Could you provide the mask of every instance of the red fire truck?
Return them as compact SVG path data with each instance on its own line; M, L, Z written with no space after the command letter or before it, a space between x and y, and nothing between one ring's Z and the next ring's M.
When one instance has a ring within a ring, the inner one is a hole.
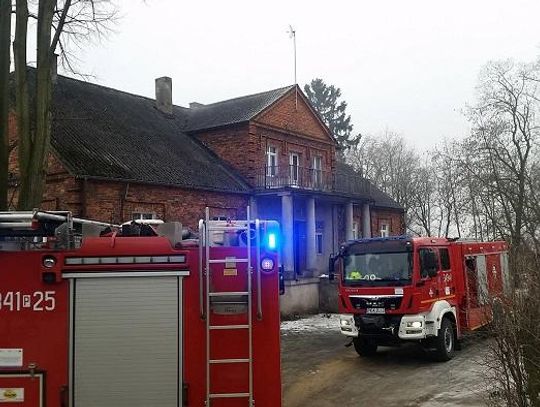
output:
M368 356L375 353L379 345L391 346L406 341L418 341L427 348L433 350L438 360L445 361L451 359L459 345L459 340L464 333L475 330L489 323L492 315L491 305L494 298L500 298L509 288L507 246L504 241L486 242L476 242L442 238L383 237L350 241L341 246L339 255L330 258L330 271L332 277L335 269L340 274L339 289L340 326L342 334L351 337L355 348L359 355Z
M69 213L57 212L0 213L0 400L0 405L79 407L211 406L216 407L251 406L281 406L278 249L279 227L275 221L250 220L248 208L248 220L217 222L209 219L201 220L198 240L182 238L181 224L146 225L134 224L118 227L72 218ZM82 239L74 233L82 227Z

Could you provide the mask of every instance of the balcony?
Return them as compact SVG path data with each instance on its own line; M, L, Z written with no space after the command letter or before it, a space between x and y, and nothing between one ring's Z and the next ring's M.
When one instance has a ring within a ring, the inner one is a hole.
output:
M359 176L348 173L342 173L315 169L291 165L287 166L270 166L262 168L257 171L255 182L255 186L257 190L279 189L286 188L294 188L332 193L339 193L349 195L356 195L369 196L371 191L371 185L369 181Z

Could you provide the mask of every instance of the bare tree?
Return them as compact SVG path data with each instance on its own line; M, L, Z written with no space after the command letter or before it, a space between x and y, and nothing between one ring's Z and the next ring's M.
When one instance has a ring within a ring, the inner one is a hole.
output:
M11 23L12 5L11 0L0 0L0 96L0 210L7 210L8 186L9 145L8 123L9 105L9 76L11 60L10 49L11 51Z
M16 22L14 48L14 53L16 88L16 110L18 137L18 156L20 176L20 184L18 209L30 209L40 205L45 182L47 157L49 153L52 120L51 113L51 105L53 88L52 71L56 64L56 52L60 53L64 65L74 72L75 68L71 61L72 55L65 43L66 39L79 47L93 32L101 36L108 28L110 22L116 18L116 9L108 0L39 0L37 4L23 0L16 0ZM37 18L37 45L35 77L31 77L33 86L29 86L29 78L27 68L27 39L29 18Z

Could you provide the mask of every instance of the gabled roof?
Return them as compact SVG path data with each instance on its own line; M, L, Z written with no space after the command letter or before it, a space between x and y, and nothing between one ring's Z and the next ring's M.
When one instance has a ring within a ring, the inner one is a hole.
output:
M336 189L348 190L356 188L351 188L350 182L357 182L359 191L365 190L366 192L357 195L363 198L367 198L372 201L374 206L376 207L405 210L404 208L387 194L378 188L369 180L361 176L351 165L340 162L336 162L336 171L338 175L336 177ZM339 185L340 181L342 183L347 183L347 185ZM344 175L344 177L340 177L339 175Z
M285 87L250 95L240 97L219 102L206 105L201 105L191 109L185 130L189 132L220 127L249 121L281 98L288 92L294 89L295 85Z
M61 161L74 176L135 182L228 192L250 192L250 187L236 172L195 139L182 131L188 119L187 109L175 106L173 115L165 115L155 108L155 100L58 75L53 97L53 122L51 145Z

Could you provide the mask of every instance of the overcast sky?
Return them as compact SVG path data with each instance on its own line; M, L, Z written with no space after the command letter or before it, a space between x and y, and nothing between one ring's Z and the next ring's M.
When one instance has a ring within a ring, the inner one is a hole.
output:
M298 81L302 86L316 76L341 88L357 132L376 134L388 129L398 132L420 148L427 148L446 137L458 137L467 132L467 123L460 112L466 103L474 101L474 89L480 68L489 60L508 58L530 61L540 56L540 0L454 0L445 2L434 0L342 1L284 1L259 2L254 0L198 1L160 0L118 0L122 16L110 37L80 54L82 72L95 75L98 83L145 96L154 97L154 78L165 75L173 77L173 99L175 104L186 105L192 101L208 103L284 86L294 82L292 41L286 32L290 23L297 32Z

